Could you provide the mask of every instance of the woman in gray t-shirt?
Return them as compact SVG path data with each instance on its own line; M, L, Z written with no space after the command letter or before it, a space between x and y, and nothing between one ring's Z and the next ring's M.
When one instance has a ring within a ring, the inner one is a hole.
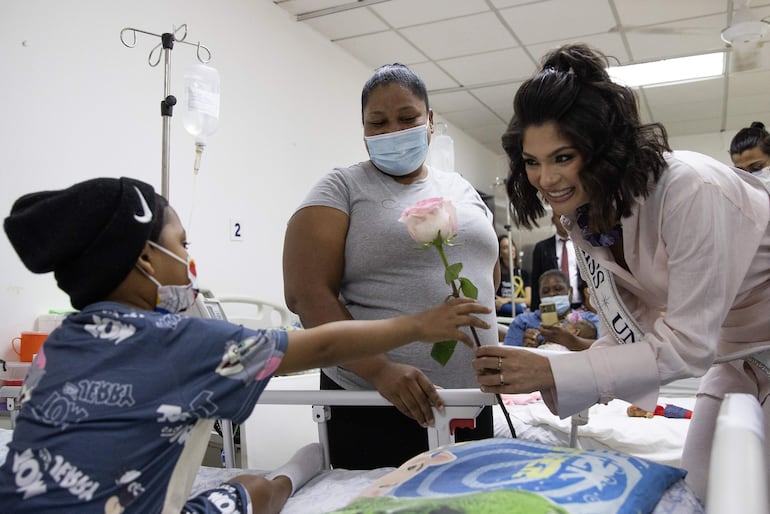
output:
M479 287L478 301L493 310L484 320L495 327L494 304L496 285L498 246L490 212L472 185L459 175L430 168L424 163L433 129L433 119L424 82L406 66L396 64L380 67L365 85L362 94L362 117L366 144L370 160L332 171L317 183L289 221L284 246L285 301L307 328L339 319L379 319L417 311L441 301L451 293L439 255L434 251L420 251L399 219L403 210L419 201L434 197L450 198L457 211L459 245L446 249L449 261L463 263L462 274ZM435 388L478 388L478 384L470 364L474 352L459 345L444 368L430 357L430 348L413 344L377 357L350 362L343 367L324 368L321 380L322 389L375 389L396 407L334 407L328 426L332 466L359 469L398 465L428 447L424 426L433 422L431 406L442 404ZM477 428L468 434L456 433L456 440L493 436L490 408L477 419ZM481 344L498 344L495 329L477 331ZM377 442L364 450L360 445L361 440Z

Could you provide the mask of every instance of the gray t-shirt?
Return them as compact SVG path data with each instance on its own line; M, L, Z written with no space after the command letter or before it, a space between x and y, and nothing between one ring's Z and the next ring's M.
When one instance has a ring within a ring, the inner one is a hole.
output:
M297 210L310 206L329 206L346 213L350 219L346 240L344 273L341 285L341 299L355 319L381 319L425 310L441 303L452 291L444 279L444 268L436 248L423 249L409 236L406 226L397 221L404 209L422 200L435 197L450 199L456 208L458 223L457 246L444 247L449 264L461 262L463 266L460 276L469 278L479 290L478 301L491 309L491 314L483 316L492 328L476 331L482 344L498 344L494 303L493 269L498 255L498 244L492 221L492 215L471 184L459 175L430 168L426 178L407 185L400 184L374 167L369 160L347 168L336 168L317 183ZM430 357L431 345L414 343L389 352L388 356L393 361L412 365L422 370L435 384L444 388L479 387L470 363L474 351L459 342L454 354L444 368ZM345 389L372 389L371 385L360 377L342 368L325 368L326 373Z

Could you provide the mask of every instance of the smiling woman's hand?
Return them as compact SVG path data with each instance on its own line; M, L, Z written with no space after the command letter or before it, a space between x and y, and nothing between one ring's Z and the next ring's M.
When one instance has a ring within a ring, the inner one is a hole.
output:
M535 352L508 346L495 346L485 345L476 349L476 356L472 361L472 366L476 372L478 381L482 391L495 394L504 393L512 394L521 393L528 393L553 388L555 384L549 359Z

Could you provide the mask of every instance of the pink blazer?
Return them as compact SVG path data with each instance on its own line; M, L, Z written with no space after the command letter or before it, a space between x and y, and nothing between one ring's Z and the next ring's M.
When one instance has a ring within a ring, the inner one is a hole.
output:
M745 173L738 174L735 170L707 156L692 152L676 151L666 156L668 167L648 197L639 201L630 217L622 219L624 254L631 273L616 264L608 249L589 246L573 220L562 219L574 241L613 274L619 294L645 334L642 341L630 344L617 344L608 331L587 351L549 356L557 387L541 393L550 409L562 417L567 417L596 403L621 398L649 410L655 407L660 385L681 378L703 375L717 359L736 359L761 349L770 348L770 197L759 181ZM731 390L731 384L717 378L702 381L701 390L720 397Z

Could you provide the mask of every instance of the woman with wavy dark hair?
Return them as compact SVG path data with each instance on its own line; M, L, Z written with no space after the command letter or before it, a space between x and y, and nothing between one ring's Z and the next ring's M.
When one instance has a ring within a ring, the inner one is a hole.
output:
M600 337L588 351L544 355L512 347L483 347L472 362L483 390L498 393L521 393L539 390L551 410L563 418L596 404L616 398L653 408L661 384L704 374L682 459L692 489L705 499L711 445L717 412L726 393L753 393L763 405L770 391L770 343L770 200L760 181L748 174L732 172L728 166L697 152L671 151L662 125L641 123L633 91L610 80L606 56L580 44L563 46L545 56L540 71L521 85L514 99L514 115L501 141L510 161L508 191L515 223L530 228L545 211L546 201L573 238L583 277L605 326ZM770 421L769 402L762 408Z

